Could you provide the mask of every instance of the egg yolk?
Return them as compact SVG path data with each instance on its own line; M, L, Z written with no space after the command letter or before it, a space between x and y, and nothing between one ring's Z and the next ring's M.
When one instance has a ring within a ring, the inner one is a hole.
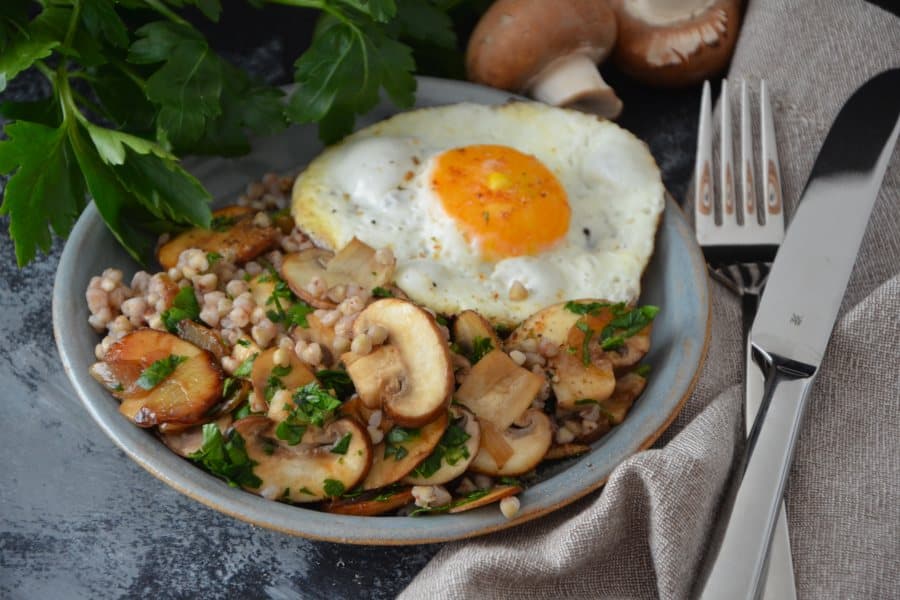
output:
M492 260L525 255L534 255L548 248L565 236L569 226L570 210L565 190L551 171L535 157L502 145L474 145L449 150L438 156L431 178L431 186L438 196L444 209L458 225L467 239L476 241L484 258Z

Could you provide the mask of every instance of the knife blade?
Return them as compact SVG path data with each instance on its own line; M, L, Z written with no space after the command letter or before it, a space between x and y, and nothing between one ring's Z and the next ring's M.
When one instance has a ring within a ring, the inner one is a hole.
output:
M767 288L750 332L753 377L764 379L759 409L736 473L733 491L725 506L725 519L707 555L707 561L697 589L701 598L757 598L766 569L768 551L808 394L822 361L876 197L900 131L900 69L892 69L870 79L850 97L838 114L822 146L768 278Z

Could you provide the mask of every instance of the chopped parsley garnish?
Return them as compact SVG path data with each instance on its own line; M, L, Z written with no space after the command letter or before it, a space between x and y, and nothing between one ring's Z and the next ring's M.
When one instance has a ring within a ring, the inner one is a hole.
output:
M252 344L251 343L248 339L244 338L243 338L236 340L236 344L241 346L244 347L248 347Z
M379 298L387 298L394 297L393 291L380 286L378 286L372 289L372 296Z
M340 497L345 491L345 485L340 481L332 479L325 479L323 483L323 491L327 497Z
M236 216L214 216L211 220L210 225L210 229L217 232L223 232L227 231L237 223L240 219Z
M361 485L353 489L342 494L341 498L348 499L354 499L359 497L366 493L366 490L363 489Z
M642 364L635 368L632 372L637 375L646 379L647 375L650 373L651 369L650 365Z
M194 290L192 286L187 286L180 289L173 300L172 306L164 311L161 315L162 320L167 330L171 333L177 333L177 327L179 322L185 319L196 321L199 319L200 311L200 307L195 295Z
M391 484L389 487L383 488L381 492L373 498L374 501L379 502L386 502L400 491L400 486L397 484Z
M244 440L236 430L230 430L228 434L223 435L215 423L208 423L202 426L203 442L200 450L190 455L190 459L200 464L209 472L222 478L232 487L240 486L253 488L257 488L263 483L253 472L253 467L257 464L250 459L246 451Z
M293 396L295 407L289 414L285 420L278 424L275 435L280 439L287 441L289 445L295 445L300 442L308 427L312 425L321 427L325 422L333 416L334 412L341 404L339 400L320 387L318 383L312 382L298 389Z
M234 415L234 419L237 420L244 418L251 415L253 413L249 405L249 403L245 403L239 408L235 411Z
M210 266L211 266L222 260L223 257L220 253L212 251L214 252L208 252L206 255L207 260Z
M345 455L347 452L352 439L352 434L348 432L337 442L330 452L336 454Z
M157 360L148 367L142 371L136 382L137 386L145 390L151 390L161 383L173 373L179 365L186 361L188 357L176 355L170 355L162 359Z
M258 352L252 355L243 361L234 372L233 375L237 377L245 378L251 375L254 363L259 354Z
M261 438L261 448L266 455L269 456L273 455L277 447L277 443L273 440L269 438Z
M299 489L298 492L304 494L312 496L315 495L308 487L304 486Z
M315 309L297 298L290 289L286 282L281 279L274 268L270 268L267 275L261 276L257 281L264 282L275 282L272 293L266 301L266 305L274 307L266 311L267 317L274 323L283 323L289 326L294 325L304 328L308 328L307 316Z
M486 337L476 336L473 340L471 355L467 357L473 365L480 361L483 357L494 349L493 343L490 337Z
M226 377L223 382L222 395L223 398L228 398L241 389L242 387L241 383L233 377Z
M408 455L408 451L402 444L412 439L419 437L421 430L414 428L407 428L396 426L389 431L385 437L385 444L384 459L393 458L396 460L400 460Z
M445 327L448 326L448 321L447 319L444 315L438 314L435 317L436 322L440 325Z
M267 403L271 402L276 392L285 388L283 381L278 377L271 373L267 378L264 390L264 398Z
M466 443L471 438L459 424L462 419L457 419L446 429L438 444L429 456L413 470L412 474L417 477L428 478L435 474L441 467L442 461L452 466L470 456Z
M594 332L583 320L576 323L576 327L585 334L582 344L582 361L584 366L588 366L591 362L591 358L589 346L591 340Z
M503 485L514 486L521 487L521 482L517 479L512 477L504 476L499 479L499 483Z
M602 308L612 306L608 303L598 302L581 303L570 301L565 304L564 308L570 312L580 315L584 315L588 314L595 315Z
M347 372L339 369L323 369L316 372L315 375L324 390L332 390L337 398L346 398L352 395L355 391L355 387Z
M421 507L409 513L411 517L423 514L443 513L455 508L482 498L488 495L492 491L488 489L479 489L473 491L459 499L445 505L432 507Z
M502 339L506 338L513 332L513 328L507 325L501 324L497 324L494 328L497 335Z
M614 309L615 317L600 333L601 345L604 350L614 349L623 345L626 339L635 335L651 324L660 309L656 306L648 305L631 309Z

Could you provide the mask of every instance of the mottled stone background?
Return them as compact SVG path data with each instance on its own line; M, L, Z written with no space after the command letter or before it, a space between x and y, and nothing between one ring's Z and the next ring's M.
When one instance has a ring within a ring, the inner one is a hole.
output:
M50 311L52 284L63 242L56 240L50 253L20 271L16 266L6 218L0 218L0 392L3 409L0 431L3 482L0 486L0 598L170 598L207 597L264 598L390 598L396 595L436 552L439 546L368 548L309 541L255 527L215 512L167 487L126 457L102 432L83 408L63 373L53 338ZM620 122L647 141L675 198L681 199L691 172L699 92L696 88L675 92L662 92L631 85L610 69L603 69L627 107ZM278 13L268 9L263 13L235 13L210 38L228 57L271 83L289 83L292 61L308 42L310 23L299 18L297 11ZM43 80L30 72L14 81L0 100L34 99L48 94Z

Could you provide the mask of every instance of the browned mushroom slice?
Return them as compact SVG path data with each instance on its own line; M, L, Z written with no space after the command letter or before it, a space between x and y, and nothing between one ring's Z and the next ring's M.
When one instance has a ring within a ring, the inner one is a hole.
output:
M470 409L482 420L491 421L499 430L504 430L529 408L539 392L544 382L543 378L515 363L507 354L500 350L495 350L490 352L474 365L455 394L456 400Z
M172 431L163 431L161 426L159 434L160 438L167 447L180 456L187 457L201 449L203 441L202 425L192 425ZM231 425L233 420L230 414L226 414L216 419L215 423L219 430L224 433Z
M497 502L507 497L521 493L522 488L513 484L508 486L497 486L483 494L476 492L466 497L457 500L452 503L452 508L448 511L451 515L482 507L492 503Z
M328 513L361 516L375 516L394 511L413 502L414 498L410 487L393 490L375 490L354 498L340 499L334 500L323 505L323 510Z
M472 357L476 346L484 347L488 342L491 349L501 349L501 343L493 328L485 318L473 310L466 310L459 314L453 324L453 339L467 357Z
M479 451L480 443L480 428L474 414L459 406L451 406L450 412L452 419L435 450L408 475L402 481L414 485L440 485L455 479L464 473Z
M110 346L105 356L104 366L95 365L90 372L116 396L123 400L119 407L121 412L138 426L147 427L168 422L191 424L202 422L208 412L222 396L223 374L214 356L174 335L149 329L141 329L128 334Z
M180 234L161 246L158 252L158 261L166 270L175 266L182 251L192 248L197 248L207 252L216 252L233 256L236 263L243 263L251 260L275 247L278 241L279 229L269 226L263 227L255 225L253 218L255 211L247 207L231 206L213 212L212 229L193 228Z
M266 498L284 500L296 503L308 503L339 495L357 486L369 470L372 457L372 447L365 429L351 419L339 419L322 428L309 427L298 444L290 445L276 437L276 423L266 417L252 416L234 422L233 428L244 439L247 456L256 463L252 471L261 481L259 488L250 490Z
M503 432L506 443L513 448L513 454L504 462L502 466L497 464L489 452L481 450L469 467L471 471L494 476L514 476L523 474L535 468L545 456L552 442L553 436L551 421L541 410L531 409L525 415L523 419L525 425L521 427L512 427Z
M333 252L319 248L310 248L297 253L290 254L284 257L280 271L283 279L297 296L316 308L330 309L335 307L336 303L325 297L317 296L310 291L309 286L315 277L321 279L326 290L331 288L326 278L327 266L334 256Z
M402 479L408 474L431 453L438 444L448 424L448 416L445 411L436 421L416 429L396 427L387 432L383 441L375 446L371 468L362 486L364 490L378 489L392 484Z
M248 287L256 306L264 307L266 310L275 308L272 298L278 281L268 272L264 272L251 279L248 283ZM280 296L278 300L283 310L287 310L293 303L289 300Z
M315 277L321 280L325 289L329 290L337 286L354 284L370 290L376 287L385 286L393 280L394 264L383 264L376 259L376 250L354 237L347 245L335 254L323 249L313 248L285 257L281 269L282 276L295 294L313 306L320 308L332 308L337 304L327 298L319 297L311 293L308 287Z
M186 341L193 344L198 347L211 353L219 360L228 353L225 345L218 332L214 330L199 324L189 319L184 319L177 324L178 335Z
M591 447L588 445L580 443L569 443L565 444L551 446L544 458L544 460L559 460L579 456L590 451Z
M601 402L611 395L615 386L615 377L612 365L608 360L601 360L585 365L581 357L572 355L564 352L559 354L551 364L555 371L552 387L557 400L557 409L564 411L572 411L584 408L583 404L589 401Z
M613 394L606 400L600 404L607 414L612 425L617 425L622 422L636 399L642 392L646 385L646 379L642 376L632 372L618 378L615 387Z
M523 344L530 339L538 343L545 340L560 348L565 345L569 332L581 316L578 312L566 308L570 303L559 303L547 307L534 314L520 324L508 337L505 344L507 351L516 350L525 350ZM577 304L595 302L588 300L572 302L571 304Z
M274 363L274 358L277 348L270 348L259 355L254 361L251 376L254 392L251 401L251 408L257 412L266 411L274 393L281 389L292 390L315 380L315 375L292 351L288 352L289 360L288 366L282 367Z
M380 406L397 424L408 427L419 427L432 421L447 410L454 385L449 348L432 316L414 304L398 299L388 298L374 302L361 312L354 323L354 335L361 335L374 325L379 325L388 331L384 345L363 357L349 352L343 355L342 359L361 398L368 407Z

